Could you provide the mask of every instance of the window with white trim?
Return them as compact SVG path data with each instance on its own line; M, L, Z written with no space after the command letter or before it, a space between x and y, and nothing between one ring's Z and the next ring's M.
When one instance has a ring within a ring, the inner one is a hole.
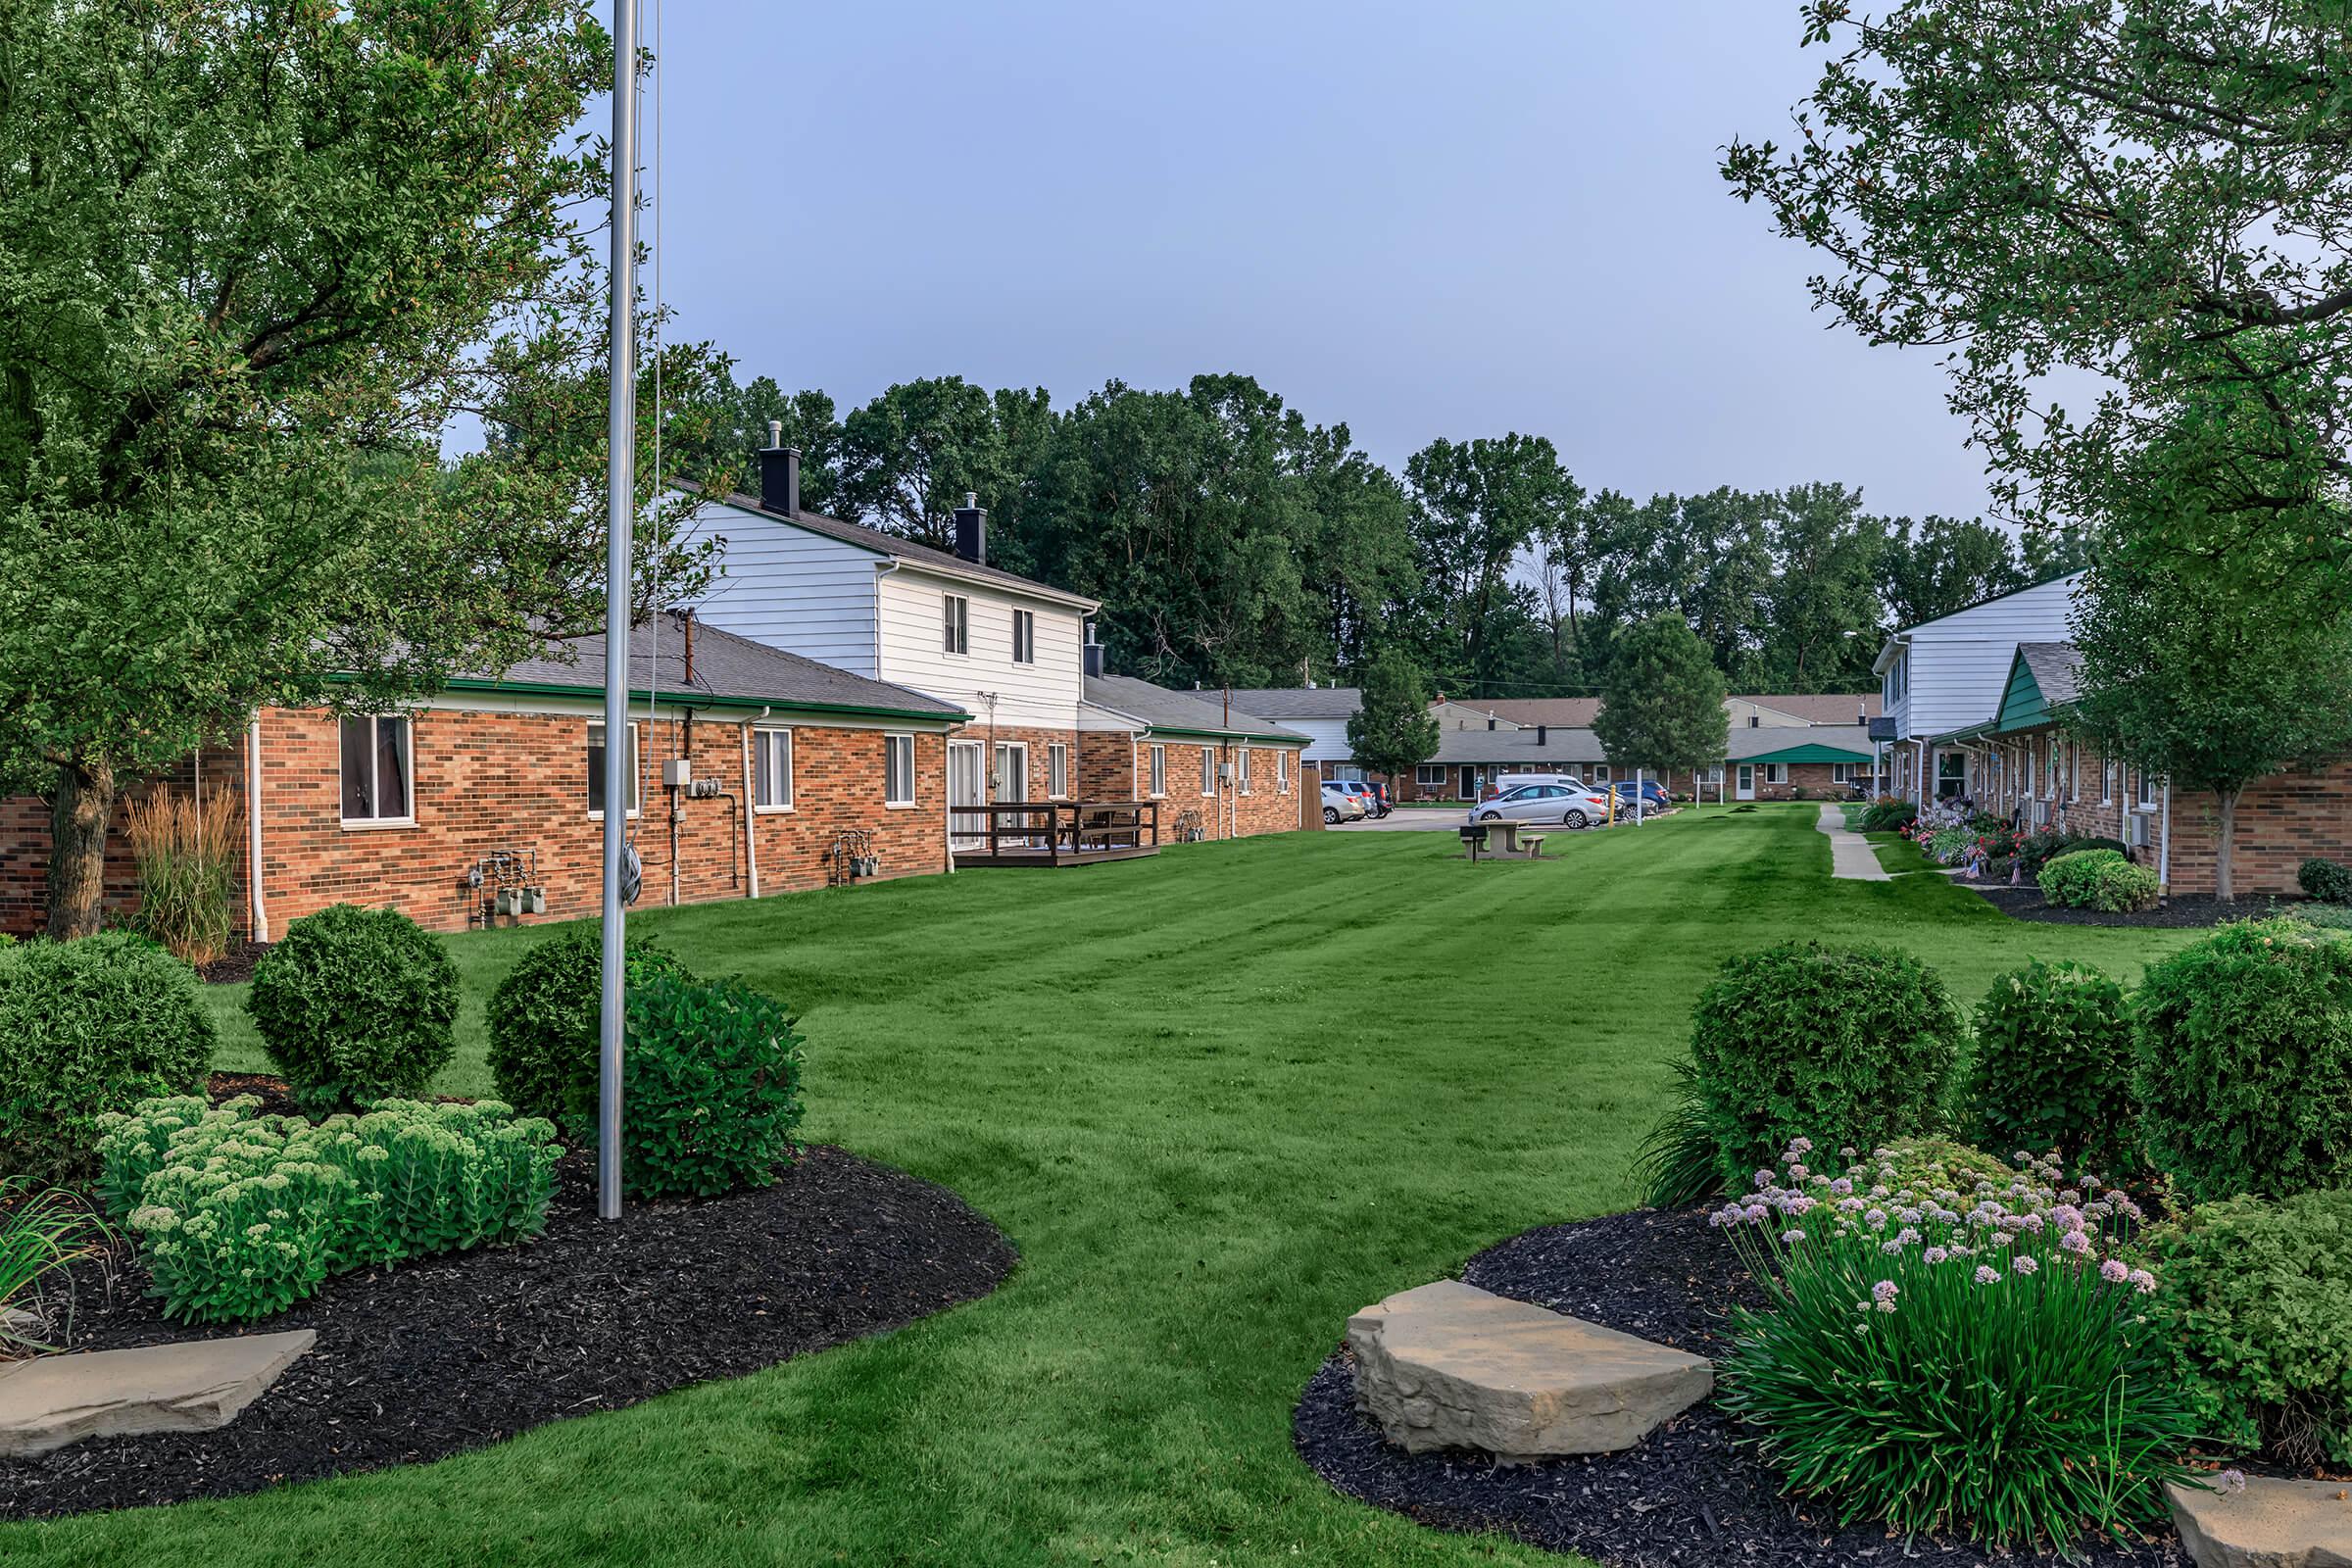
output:
M2100 805L2113 805L2115 798L2115 783L2116 765L2114 758L2102 755L2100 767L2101 781Z
M1200 756L1201 775L1201 795L1206 798L1216 794L1215 752L1213 748L1204 747L1200 749Z
M1415 770L1415 781L1417 786L1423 788L1442 788L1446 784L1448 768L1444 764L1418 764Z
M910 807L915 804L914 760L915 742L912 734L887 734L885 738L885 805L892 807Z
M950 655L968 655L968 634L969 603L967 597L953 594L943 596L943 650Z
M785 811L794 808L792 730L782 727L756 727L752 732L755 810Z
M1051 798L1065 798L1069 792L1068 747L1060 742L1049 745L1049 789Z
M1605 785L1610 781L1611 775L1610 768L1606 763L1594 765L1592 771L1592 782Z
M1278 793L1289 794L1291 789L1291 754L1287 751L1276 751Z
M1033 612L1015 609L1012 612L1012 661L1017 663L1030 664L1035 662L1035 616Z
M1149 767L1149 793L1153 799L1166 796L1166 746L1158 744L1150 747Z
M586 761L588 811L593 816L601 817L605 812L606 726L602 721L590 721L587 726ZM625 815L633 817L639 814L641 808L640 762L638 724L632 720L626 727L626 745L621 768L626 782Z
M2135 802L2138 809L2153 809L2157 801L2157 780L2151 771L2143 768L2137 772Z
M341 818L345 825L372 825L409 822L414 819L411 720L404 714L345 716L340 725Z
M1838 784L1849 784L1853 781L1855 764L1849 763L1833 763L1831 767L1832 781Z
M1251 792L1250 785L1250 762L1251 749L1245 746L1237 749L1237 763L1236 778L1239 794L1248 795Z
M1764 764L1764 782L1773 786L1787 783L1787 764L1782 762L1769 762Z

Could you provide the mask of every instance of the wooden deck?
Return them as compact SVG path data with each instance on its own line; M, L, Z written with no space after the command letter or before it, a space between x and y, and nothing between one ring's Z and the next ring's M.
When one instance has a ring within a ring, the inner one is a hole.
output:
M1157 855L1159 846L1158 803L1151 801L1004 803L949 808L954 861L956 868L998 866L1072 866Z

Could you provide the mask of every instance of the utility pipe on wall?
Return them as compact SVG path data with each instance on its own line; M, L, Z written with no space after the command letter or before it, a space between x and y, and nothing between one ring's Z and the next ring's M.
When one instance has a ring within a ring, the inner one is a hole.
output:
M247 788L249 819L249 934L252 942L265 943L270 940L264 886L264 861L262 777L262 734L260 714L257 710L248 732Z

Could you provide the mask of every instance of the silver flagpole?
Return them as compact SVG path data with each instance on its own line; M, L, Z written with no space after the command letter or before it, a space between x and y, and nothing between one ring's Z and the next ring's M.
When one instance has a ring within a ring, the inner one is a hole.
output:
M632 755L627 721L634 492L633 436L635 390L633 316L637 128L635 85L638 0L614 0L614 90L612 170L609 453L604 779L604 854L598 1140L599 1211L602 1219L616 1219L620 1212L621 1062L623 1038L624 913L621 887Z

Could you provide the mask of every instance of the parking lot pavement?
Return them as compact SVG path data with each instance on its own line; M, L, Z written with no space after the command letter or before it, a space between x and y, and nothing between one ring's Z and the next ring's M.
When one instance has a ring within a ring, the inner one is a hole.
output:
M1465 821L1467 807L1436 808L1397 808L1384 818L1335 824L1327 831L1375 832L1429 830L1452 831Z

